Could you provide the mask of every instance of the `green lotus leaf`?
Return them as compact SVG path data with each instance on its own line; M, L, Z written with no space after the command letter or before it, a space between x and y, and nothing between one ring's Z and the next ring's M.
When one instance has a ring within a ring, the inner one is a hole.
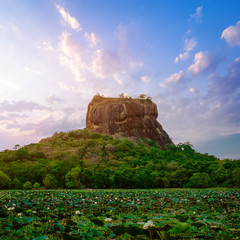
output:
M91 231L89 232L91 232L93 236L101 237L102 235L103 234L99 231L93 228L89 230Z
M185 223L180 222L176 224L170 231L174 233L182 233L186 231L191 227L186 223Z

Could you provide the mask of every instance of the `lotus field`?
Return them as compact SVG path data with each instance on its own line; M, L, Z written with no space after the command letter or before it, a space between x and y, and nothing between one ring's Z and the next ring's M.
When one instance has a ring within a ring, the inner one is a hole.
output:
M235 189L231 190L216 189L204 190L169 189L167 190L38 190L24 191L22 190L0 191L0 239L32 239L36 240L51 239L150 239L159 239L163 240L172 239L239 239L240 233L240 191Z

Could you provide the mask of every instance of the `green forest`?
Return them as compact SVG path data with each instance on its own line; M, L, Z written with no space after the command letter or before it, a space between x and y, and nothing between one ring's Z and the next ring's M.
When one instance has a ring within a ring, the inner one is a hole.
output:
M51 137L42 140L38 143L21 147L17 144L13 150L7 150L0 152L0 189L29 189L36 188L55 189L60 188L77 189L92 188L90 189L139 188L145 189L152 188L199 188L222 187L240 187L240 159L236 160L229 159L221 160L209 154L202 154L194 150L194 147L189 143L183 143L176 145L168 144L162 150L153 140L145 139L141 139L133 140L122 137L115 138L109 135L93 132L85 129L72 131L66 133L62 132L56 133Z

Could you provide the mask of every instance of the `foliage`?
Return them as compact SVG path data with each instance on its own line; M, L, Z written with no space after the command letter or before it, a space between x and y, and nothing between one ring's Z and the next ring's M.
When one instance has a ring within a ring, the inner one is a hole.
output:
M33 188L39 189L40 188L40 184L37 182L35 182L33 186Z
M66 179L66 186L69 188L82 188L84 187L83 182L84 174L82 169L78 166L74 168L73 168L67 173L65 177Z
M201 188L205 188L209 187L210 183L210 179L211 180L208 174L204 172L205 173L194 173L193 175L190 179L189 185L190 187Z
M49 189L52 188L56 188L57 186L57 181L53 175L51 174L47 174L43 180L43 181L45 188Z
M213 156L196 152L193 147L189 142L176 145L166 144L162 150L155 141L148 139L142 139L132 140L122 137L114 138L110 135L98 133L85 129L72 131L65 133L63 132L55 133L52 137L41 140L38 144L32 144L13 150L6 150L0 153L0 179L8 179L6 184L1 184L0 188L8 188L21 189L26 181L33 183L37 182L46 188L155 188L159 187L163 188L170 187L178 188L187 187L195 188L214 187L240 187L240 160L220 160Z
M239 219L240 215L239 190L234 189L228 190L210 189L212 190L175 190L177 189L163 190L156 189L154 190L37 190L24 191L18 190L10 191L8 190L0 191L0 236L1 240L14 239L100 239L159 239L163 240L182 239L210 239L215 240L224 239L238 239L240 232L240 224Z
M23 188L26 189L31 189L32 187L32 183L28 181L27 181L23 184Z
M6 175L8 174L3 173L5 172L0 171L0 189L9 188L11 184L11 179Z

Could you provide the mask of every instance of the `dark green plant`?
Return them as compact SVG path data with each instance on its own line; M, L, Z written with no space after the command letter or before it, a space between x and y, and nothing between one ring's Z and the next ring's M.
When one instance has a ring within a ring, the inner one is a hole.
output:
M8 175L1 171L0 172L0 189L2 189L9 188L11 184L11 180L8 176Z
M23 188L26 189L31 189L32 187L32 183L30 181L26 181L23 185Z
M35 182L33 186L33 188L39 189L40 188L40 184L37 182Z

